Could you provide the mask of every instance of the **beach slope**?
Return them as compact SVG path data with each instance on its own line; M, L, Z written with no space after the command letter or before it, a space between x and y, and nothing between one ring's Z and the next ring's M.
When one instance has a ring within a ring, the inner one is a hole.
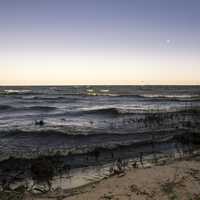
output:
M35 200L59 199L66 200L106 200L110 199L117 200L161 200L174 200L178 199L185 200L195 200L200 199L200 157L191 158L182 160L177 160L171 163L163 165L150 166L146 168L131 169L127 170L125 174L117 175L112 176L97 183L88 185L84 187L78 188L72 191L58 191L48 195L40 196L34 196L27 195L26 200L32 199Z

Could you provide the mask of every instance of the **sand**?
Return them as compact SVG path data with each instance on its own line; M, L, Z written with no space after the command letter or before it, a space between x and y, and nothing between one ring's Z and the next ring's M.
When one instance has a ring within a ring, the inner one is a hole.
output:
M181 160L177 160L167 164L163 165L155 165L137 169L133 168L126 171L125 174L117 175L112 176L97 183L90 184L86 186L69 191L58 190L48 194L34 196L30 194L26 194L25 200L46 200L50 199L61 200L107 200L111 199L116 200L181 200L196 200L200 199L200 157L197 156L192 158Z

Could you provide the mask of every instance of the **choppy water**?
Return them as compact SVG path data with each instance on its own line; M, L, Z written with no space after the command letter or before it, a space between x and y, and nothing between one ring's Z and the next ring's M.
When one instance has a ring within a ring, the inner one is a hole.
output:
M59 150L64 153L73 152L77 153L86 152L97 147L112 148L121 145L127 145L147 141L151 139L151 134L155 132L162 140L171 136L171 133L165 133L165 132L178 126L178 120L182 120L178 113L188 108L200 106L200 86L61 86L49 86L47 87L0 87L0 153L7 155L19 155L24 154L30 155L38 151L45 153L51 153ZM160 120L157 124L155 119L152 123L151 116L152 113L162 115L165 120ZM38 125L34 122L38 120L43 120L45 125ZM171 115L169 113L177 113Z

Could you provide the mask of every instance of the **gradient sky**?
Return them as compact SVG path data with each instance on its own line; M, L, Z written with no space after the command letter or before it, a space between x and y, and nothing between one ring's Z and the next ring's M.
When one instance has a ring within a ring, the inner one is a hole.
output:
M0 85L17 84L24 85L37 84L41 85L49 84L53 85L58 84L200 84L200 0L0 0Z

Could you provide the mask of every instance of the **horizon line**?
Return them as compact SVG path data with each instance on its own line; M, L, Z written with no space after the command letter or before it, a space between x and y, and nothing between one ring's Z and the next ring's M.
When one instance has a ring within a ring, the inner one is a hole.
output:
M27 87L32 86L32 87L36 86L34 87L41 86L200 86L200 84L54 84L56 85L52 84L7 84L3 85L5 84L0 84L0 87L16 87L20 86L23 87Z

